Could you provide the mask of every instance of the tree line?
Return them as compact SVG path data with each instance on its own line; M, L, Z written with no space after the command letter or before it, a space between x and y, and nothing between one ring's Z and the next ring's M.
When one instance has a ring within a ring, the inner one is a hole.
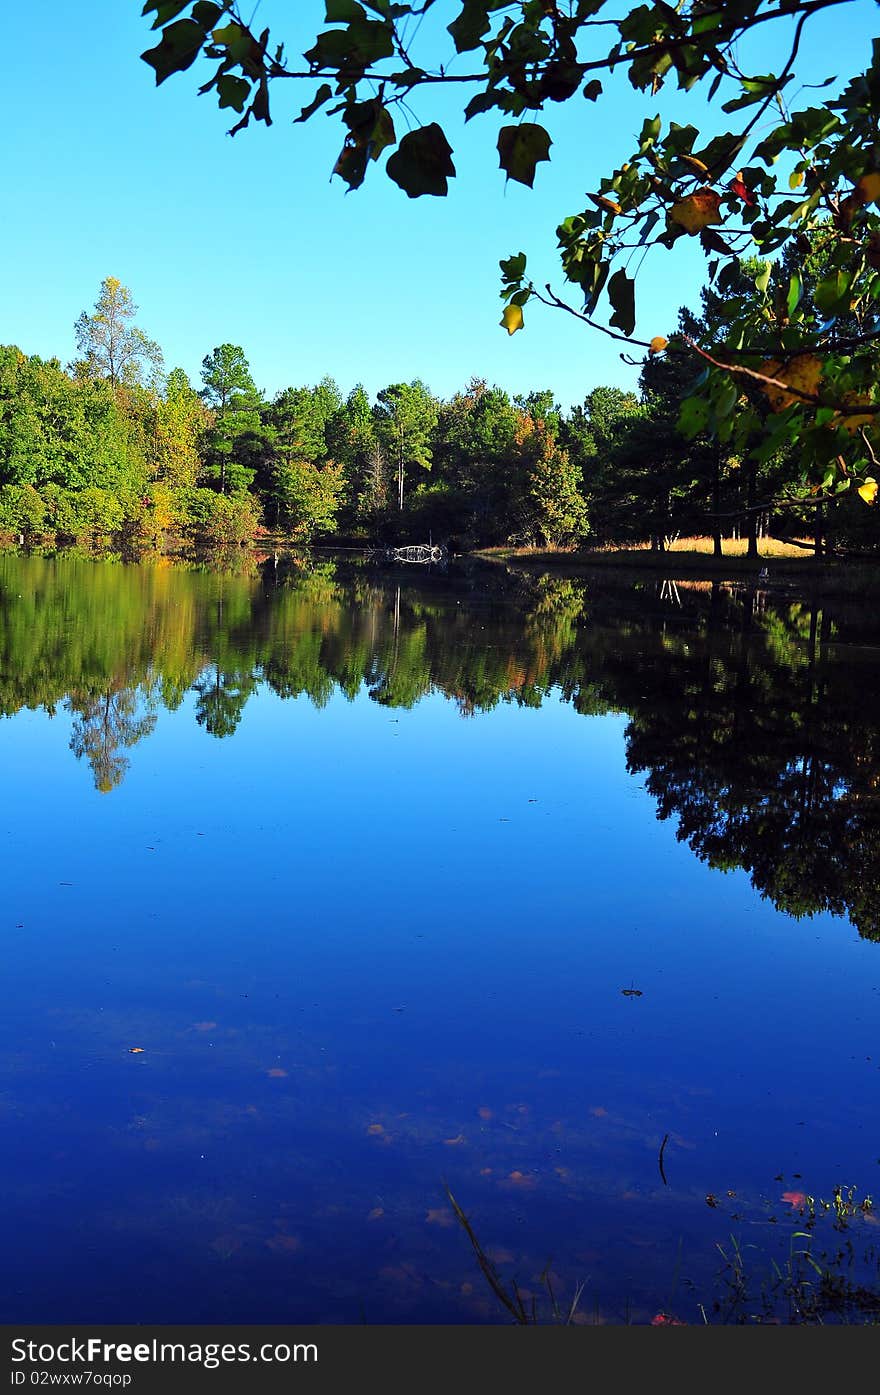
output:
M661 551L677 534L710 533L720 553L724 536L743 533L756 556L761 529L787 535L811 526L816 548L876 545L870 512L854 493L815 503L801 494L799 453L785 440L751 450L720 438L699 397L686 397L688 384L701 367L697 356L657 354L643 363L636 391L598 385L566 411L548 388L513 395L476 377L445 401L419 379L387 385L372 399L360 383L345 395L330 376L268 396L256 386L244 347L225 342L204 355L198 387L180 367L166 373L161 349L136 323L137 310L128 287L108 276L93 309L75 322L78 357L68 364L27 355L15 346L0 348L0 533L19 542L81 541L157 548L175 540L200 544L241 543L269 533L302 545L318 540L447 542L455 551L500 544L545 547L648 542ZM707 287L699 316L684 308L670 341L685 347L694 334L714 334L764 271L764 264L743 262L723 293ZM737 409L773 415L774 405L758 387ZM785 267L767 271L783 279Z

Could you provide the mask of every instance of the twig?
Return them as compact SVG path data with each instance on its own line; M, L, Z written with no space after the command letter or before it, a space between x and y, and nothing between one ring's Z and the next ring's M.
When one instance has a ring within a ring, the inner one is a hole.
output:
M509 1295L498 1277L493 1265L484 1252L465 1214L453 1196L448 1185L444 1182L446 1194L456 1216L469 1238L481 1270L494 1293L512 1315L516 1323L528 1326L528 1319L515 1284L514 1289L519 1301L515 1302Z
M664 1168L664 1154L669 1138L669 1134L665 1133L659 1150L658 1159L658 1163L660 1174L664 1184L668 1186L668 1182Z

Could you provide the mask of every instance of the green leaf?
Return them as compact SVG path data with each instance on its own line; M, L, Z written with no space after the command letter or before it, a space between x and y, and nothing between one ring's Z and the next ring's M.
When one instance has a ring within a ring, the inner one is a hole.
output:
M722 110L726 113L731 113L742 109L771 97L790 81L790 77L778 78L771 74L750 79L742 79L743 96L722 104Z
M200 0L193 6L192 18L207 31L212 30L222 13L222 6L206 0Z
M142 59L155 69L157 86L174 73L183 71L193 64L205 41L205 31L194 21L186 19L171 24L163 30L162 39L156 47L141 54Z
M549 160L549 149L552 143L549 133L539 124L530 123L500 128L497 144L501 166L509 177L532 188L537 163Z
M405 89L415 86L425 77L425 70L418 67L412 67L388 75L387 81L398 87Z
M495 92L488 91L483 93L479 93L469 100L464 110L465 119L469 120L475 115L489 110L502 104L503 94Z
M711 410L708 402L702 397L693 396L685 399L680 410L677 423L677 427L680 433L690 440L707 427L710 418Z
M312 101L302 108L299 117L295 118L295 122L297 123L306 121L312 115L332 97L332 87L325 83L320 85Z
M456 49L459 53L476 48L479 44L480 40L489 28L488 5L466 0L459 16L446 27L454 41Z
M155 10L156 16L151 26L154 30L162 27L186 9L191 0L147 0L142 10L142 14L144 17Z
M524 276L527 262L527 257L523 251L506 259L501 259L499 265L505 282L518 285Z
M354 20L367 18L364 9L356 0L325 0L326 8L326 21L332 23L349 23Z
M789 319L793 316L801 301L803 290L802 284L799 275L793 274L791 277L787 297L787 312Z
M240 113L243 109L251 91L251 85L248 81L225 73L217 79L217 87L220 109L231 107Z
M609 321L610 326L618 328L625 334L631 335L635 327L635 305L634 296L635 282L620 268L610 278L608 285L608 295L614 311Z
M387 162L387 173L412 199L423 195L444 196L448 193L448 177L455 177L455 168L451 158L452 150L441 127L435 122L404 135L397 149Z
M850 288L854 273L839 269L818 283L814 291L814 302L823 315L830 318L845 312L849 308Z

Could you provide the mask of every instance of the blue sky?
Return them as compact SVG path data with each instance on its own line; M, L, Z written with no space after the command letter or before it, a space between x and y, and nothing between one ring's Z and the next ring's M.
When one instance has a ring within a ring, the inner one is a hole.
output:
M533 191L505 181L497 166L496 121L479 117L464 128L454 100L417 93L413 103L417 124L440 118L454 147L458 173L447 199L409 199L377 168L354 194L329 174L342 140L336 120L318 116L306 125L291 125L304 96L291 85L275 95L275 124L227 137L228 120L211 99L196 97L197 68L157 88L139 53L155 42L138 0L47 0L39 6L8 6L3 25L8 62L0 99L7 136L3 170L8 212L0 227L0 341L64 361L73 355L73 323L80 311L93 305L101 280L112 273L130 287L140 308L139 324L163 346L167 366L182 365L196 382L202 357L223 340L243 345L259 385L269 393L331 374L345 391L361 380L372 394L389 382L420 376L440 395L448 395L476 374L516 392L547 386L567 407L600 382L634 385L637 371L622 364L617 346L561 313L530 307L525 332L510 338L499 328L498 258L525 249L537 281L556 280L555 228L613 166L626 158L644 115L663 114L701 124L702 103L671 92L655 100L633 92L620 72L595 108L578 99L547 113L554 144L551 164L540 166ZM807 82L853 71L867 59L877 6L861 1L817 18L807 29L802 76ZM639 284L639 331L648 337L669 330L680 303L698 301L702 261L691 245L650 260ZM323 0L261 0L259 16L296 53L323 24ZM757 48L751 56L756 71L766 71L771 57ZM795 106L827 95L804 93Z

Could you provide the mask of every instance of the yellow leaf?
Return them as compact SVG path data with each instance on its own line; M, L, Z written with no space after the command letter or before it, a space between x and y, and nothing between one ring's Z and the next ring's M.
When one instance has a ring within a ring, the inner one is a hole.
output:
M504 309L500 323L507 331L511 336L523 327L524 319L521 307L516 305L508 305Z
M682 155L682 160L693 168L697 173L705 175L708 174L708 167L700 160L696 157L689 155Z
M875 504L878 491L878 482L872 477L868 477L863 485L859 486L858 493L867 504Z
M669 213L670 218L684 228L687 233L693 235L698 233L712 223L718 223L722 221L718 215L721 202L721 196L713 189L704 189L693 193L678 201L673 205Z
M793 190L798 188L804 182L804 172L799 170L792 173L788 178L789 188Z
M765 360L761 366L761 373L781 381L796 389L795 393L788 392L781 388L769 384L763 389L773 411L781 411L794 403L805 400L798 393L813 395L817 394L822 372L822 361L814 355L804 354L793 358L784 364L774 360Z
M863 428L875 430L878 420L878 414L873 412L838 413L834 417L831 424L836 427L841 427L851 435L855 435ZM864 407L872 405L870 397L862 397L856 392L851 391L843 394L842 400L847 406Z
M649 354L656 354L661 352L667 347L668 341L665 337L659 335L653 337L649 346Z
M862 202L868 203L880 201L880 172L868 172L856 182L856 190Z
M621 205L617 202L603 195L588 194L588 196L597 206L615 214L619 214L622 210Z

